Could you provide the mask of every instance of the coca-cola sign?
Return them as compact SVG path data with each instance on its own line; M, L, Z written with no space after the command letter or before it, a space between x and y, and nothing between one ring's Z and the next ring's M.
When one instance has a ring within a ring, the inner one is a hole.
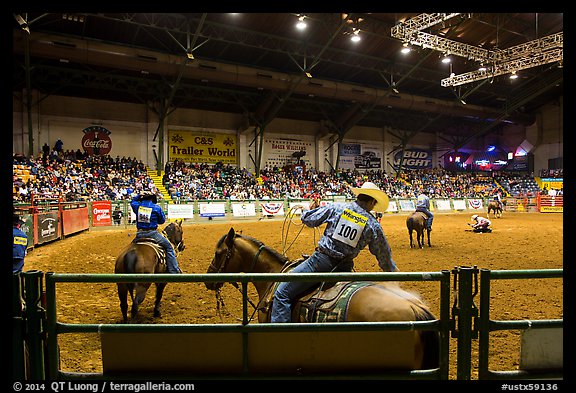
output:
M85 152L92 155L104 155L108 154L111 150L112 146L112 142L109 136L111 132L107 129L103 127L99 126L90 126L83 130L84 135L82 139L82 145Z

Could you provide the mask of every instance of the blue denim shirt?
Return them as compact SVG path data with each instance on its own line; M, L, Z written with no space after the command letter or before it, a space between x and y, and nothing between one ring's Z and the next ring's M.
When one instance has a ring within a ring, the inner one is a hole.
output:
M130 205L136 216L137 222L137 229L149 230L153 230L157 229L158 225L165 223L166 217L162 209L156 204L149 200L138 201L138 195L131 200Z
M424 194L420 194L417 198L417 203L416 208L425 208L426 210L430 210L430 201L428 196Z
M318 244L319 251L338 260L352 260L368 245L370 251L376 258L381 269L385 272L397 270L391 255L391 250L382 228L374 216L362 208L355 202L349 203L332 203L312 210L304 211L301 217L302 222L309 227L316 227L326 223L326 227L323 235Z

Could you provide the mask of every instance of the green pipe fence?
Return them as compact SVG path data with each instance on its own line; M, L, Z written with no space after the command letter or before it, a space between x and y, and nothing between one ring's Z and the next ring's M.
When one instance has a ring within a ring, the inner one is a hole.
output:
M59 369L59 355L58 338L59 334L113 332L241 332L246 338L249 332L264 331L379 331L425 330L438 331L440 338L439 368L404 372L385 372L369 377L376 379L449 379L450 337L457 338L456 379L461 380L471 380L472 362L472 340L479 339L478 379L498 379L562 377L562 370L541 374L524 370L492 371L488 369L490 332L500 330L522 329L563 328L563 319L546 320L490 320L490 282L497 279L563 278L563 269L493 271L464 266L439 272L351 273L254 273L184 274L180 275L164 274L64 274L48 272L31 271L13 275L13 378L17 380L95 379L108 378L101 373L86 373L64 372ZM261 281L303 281L326 282L349 281L422 281L439 283L440 312L437 320L429 321L396 322L294 323L289 324L249 323L249 313L248 284ZM57 322L56 284L69 283L116 283L121 282L178 282L182 283L201 282L241 282L242 304L242 322L237 324L76 324ZM321 374L301 378L353 378L353 376ZM257 378L250 373L249 365L245 361L243 378ZM285 378L286 376L265 375L257 379ZM247 346L245 338L243 344L243 360L247 359ZM480 292L480 308L475 307L474 298ZM193 375L199 380L210 376ZM46 287L44 304L42 284ZM222 375L222 379L239 377ZM480 272L480 291L477 284ZM450 309L451 296L454 303ZM133 378L142 378L141 374Z
M210 331L246 332L255 331L326 331L333 330L350 331L401 330L431 330L438 331L440 335L440 368L428 370L416 370L408 372L393 372L379 377L386 378L439 379L448 379L449 363L449 333L450 271L441 272L399 273L314 273L274 274L270 273L232 274L184 274L180 275L166 274L68 274L46 273L47 322L49 370L48 374L51 379L78 379L107 377L99 373L64 373L59 370L58 345L57 335L69 333L124 332L165 332L172 331L187 332ZM326 282L349 281L435 281L440 282L440 319L431 321L389 322L302 323L280 324L248 324L248 283L258 281L322 281ZM58 322L56 312L56 283L86 283L144 282L240 282L242 286L243 320L241 324L69 324ZM203 378L198 374L195 378ZM318 378L328 378L323 375ZM246 376L250 377L249 371Z
M563 319L523 320L490 320L490 291L491 281L495 280L512 279L540 279L563 278L563 269L493 271L486 269L481 269L480 274L481 289L480 290L480 317L478 322L479 328L479 369L478 371L479 379L516 379L539 378L563 378L563 370L550 370L542 372L530 372L523 370L493 371L489 369L489 354L490 332L501 330L515 330L551 328L563 328Z

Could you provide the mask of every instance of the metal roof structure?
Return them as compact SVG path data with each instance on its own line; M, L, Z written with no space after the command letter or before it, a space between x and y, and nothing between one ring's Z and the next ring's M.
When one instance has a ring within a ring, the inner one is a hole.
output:
M452 55L452 63L445 64L440 61L446 53L428 45L413 45L408 55L400 51L407 43L391 35L395 26L417 20L419 31L441 42L479 52L509 54L516 48L527 48L520 55L523 64L528 64L530 55L540 55L540 42L549 36L562 37L563 13L469 13L449 15L425 25L428 16L445 14L390 13L33 13L13 13L13 92L22 92L29 87L46 95L55 94L151 104L161 117L176 108L193 108L243 114L244 127L264 127L275 117L319 121L327 132L342 136L354 125L387 128L409 133L438 132L449 137L457 149L475 138L498 129L503 122L530 125L535 121L535 111L543 105L558 100L563 94L563 61L532 63L517 71L519 79L511 80L505 72L453 86L443 86L441 81L456 75L476 72L481 62L476 58ZM301 19L307 23L306 29L300 31L294 26ZM562 55L562 42L556 41L555 56ZM355 34L362 39L358 42L350 41Z

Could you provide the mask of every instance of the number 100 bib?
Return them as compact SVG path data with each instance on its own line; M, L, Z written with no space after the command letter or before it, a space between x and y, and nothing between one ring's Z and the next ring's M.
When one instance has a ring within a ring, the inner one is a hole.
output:
M333 239L340 241L352 247L356 247L363 231L368 221L368 218L364 216L347 209L345 209L340 217L336 228L332 236Z

